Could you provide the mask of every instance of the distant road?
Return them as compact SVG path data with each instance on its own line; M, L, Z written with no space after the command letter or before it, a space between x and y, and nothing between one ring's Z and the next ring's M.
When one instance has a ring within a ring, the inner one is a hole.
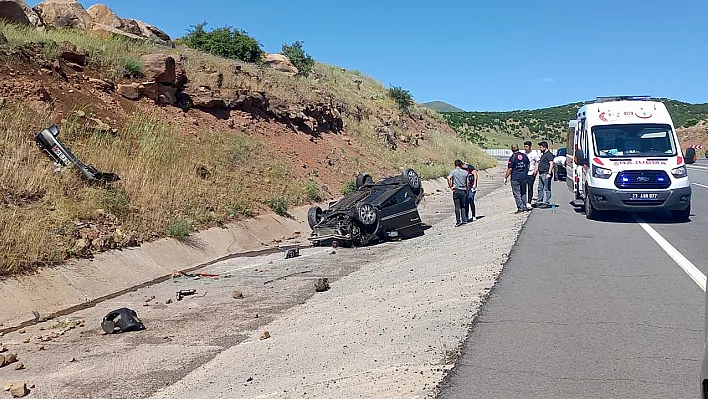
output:
M443 387L440 398L641 398L691 398L699 395L699 370L704 338L704 290L708 253L705 237L708 230L708 160L702 159L689 172L693 185L693 215L690 223L675 223L668 213L637 215L647 223L642 225L632 214L610 213L601 221L590 221L567 204L572 197L562 182L553 183L555 201L561 204L554 215L550 210L534 210L511 254L510 259L464 346L463 356Z

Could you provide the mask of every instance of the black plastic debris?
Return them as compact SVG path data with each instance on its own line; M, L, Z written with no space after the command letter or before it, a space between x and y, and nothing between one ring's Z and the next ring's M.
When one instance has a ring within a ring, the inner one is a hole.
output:
M104 318L101 324L102 329L108 334L118 333L143 330L145 327L138 317L136 312L128 308L121 308L108 313Z
M287 259L295 258L300 256L299 248L291 248L284 251L286 252L286 256L284 257Z
M181 301L185 296L195 295L196 294L196 290L194 289L189 289L187 290L181 290L176 292L176 299L177 301Z
M316 284L315 285L316 292L324 292L329 290L330 288L329 281L328 283L328 278L319 278Z
M35 140L38 147L49 155L56 162L63 166L76 168L81 174L83 179L91 183L106 182L113 182L121 179L115 173L105 172L101 172L93 166L84 164L58 139L59 131L57 125L53 125L46 129L36 135Z

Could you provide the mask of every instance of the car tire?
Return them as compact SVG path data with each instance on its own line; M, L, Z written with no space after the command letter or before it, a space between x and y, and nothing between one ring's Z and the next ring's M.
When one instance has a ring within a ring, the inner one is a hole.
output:
M686 150L684 160L686 164L691 164L695 163L696 157L696 152L695 148L689 148L687 149Z
M357 205L356 210L358 219L363 225L367 227L371 226L375 224L378 218L378 214L375 207L372 204L364 202Z
M356 181L356 188L358 189L364 186L364 185L373 183L373 179L370 175L365 173L362 173L357 176Z
M407 168L403 171L402 175L404 179L408 184L411 189L416 193L421 187L421 183L420 178L417 172L411 168Z
M691 220L690 219L691 208L690 203L685 209L681 210L675 210L671 211L674 220L682 222Z
M590 199L590 195L586 187L584 198L584 206L586 218L590 220L597 220L599 211L596 210L592 204Z
M321 222L322 218L323 212L321 208L317 206L313 207L311 207L308 211L308 223L311 229L314 229L315 226Z

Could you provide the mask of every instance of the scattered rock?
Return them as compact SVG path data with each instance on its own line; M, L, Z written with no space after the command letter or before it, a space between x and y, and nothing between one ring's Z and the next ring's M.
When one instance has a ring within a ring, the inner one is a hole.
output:
M79 66L85 66L86 64L87 55L84 53L78 51L75 45L69 42L61 42L59 50L60 52L59 57L71 63L77 64Z
M208 88L208 89L213 90L222 88L223 84L223 73L216 71L212 71L214 72L209 72L205 73L203 78L204 84L202 85Z
M9 392L13 398L19 398L27 396L31 392L27 388L26 383L22 382L13 382L4 384L4 390Z
M128 99L132 100L136 100L140 99L141 94L140 93L140 83L130 83L128 84L119 84L117 87L116 92L122 96Z
M270 67L276 70L290 75L294 75L298 73L298 70L285 55L281 54L266 54L263 61L265 65Z
M269 332L267 331L265 331L261 334L260 339L261 340L265 340L270 338L271 336Z
M76 358L72 357L69 361L69 363L72 363L76 361Z
M15 370L21 370L25 369L25 367L23 363L17 363L15 367Z
M74 0L45 0L34 7L33 9L46 26L57 28L74 28L89 29L94 25L91 17L86 11L81 4Z
M196 171L197 176L203 179L209 178L210 172L205 164L201 164L197 166Z
M157 297L153 296L151 296L146 298L145 298L144 302L149 302L155 299Z
M96 4L89 7L86 11L90 16L95 24L101 24L101 25L117 29L120 29L122 25L122 21L110 8L105 5L101 4Z
M114 85L111 83L101 79L92 78L88 78L88 82L95 87L95 88L104 92L111 93L114 89Z
M7 348L6 345L0 345L0 353L2 353L7 352Z
M315 285L316 291L317 292L324 292L329 290L330 286L328 282L328 278L320 278Z
M148 54L141 57L141 58L145 71L145 77L150 80L158 83L169 84L174 84L176 77L176 73L175 69L176 65L175 59L171 55L165 54Z
M232 292L232 297L235 299L243 299L244 297L243 293L241 291L237 290L236 290Z
M17 362L17 356L16 354L8 353L9 354L0 355L0 368L16 362Z
M167 299L165 303L166 304L170 304L172 303L172 299Z
M19 335L20 334L22 334L26 333L26 330L25 329L22 329L18 330Z
M14 23L22 25L28 25L37 27L42 25L42 22L37 14L28 6L24 0L0 0L0 19L2 19Z

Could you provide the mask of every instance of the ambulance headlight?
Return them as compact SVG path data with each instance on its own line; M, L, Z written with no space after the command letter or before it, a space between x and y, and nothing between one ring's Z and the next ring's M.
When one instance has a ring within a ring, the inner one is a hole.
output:
M682 178L687 177L687 169L685 166L681 166L671 170L672 175L676 178Z
M594 177L604 179L608 179L610 178L612 174L612 170L592 165L592 173Z

